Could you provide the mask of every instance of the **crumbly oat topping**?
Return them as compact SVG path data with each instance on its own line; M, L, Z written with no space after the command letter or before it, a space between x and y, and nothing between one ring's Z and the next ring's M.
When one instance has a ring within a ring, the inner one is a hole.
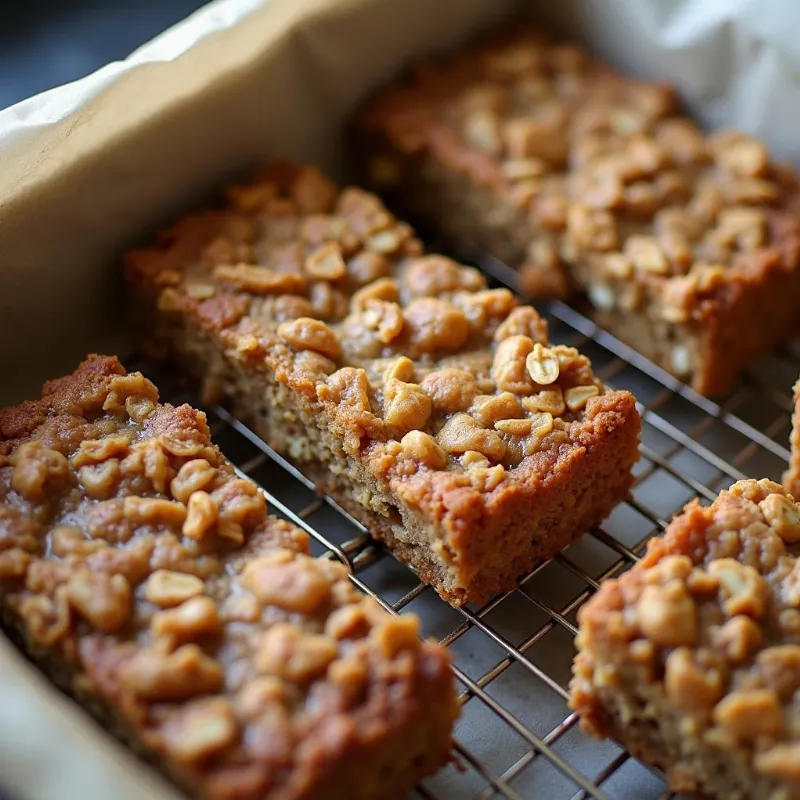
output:
M550 39L543 31L523 25L445 62L418 66L409 83L389 90L370 104L360 123L365 133L379 132L395 150L380 147L370 168L371 185L388 190L403 180L406 157L426 152L452 172L466 174L477 186L491 186L528 220L537 237L529 255L545 292L564 283L554 277L563 263L589 265L595 272L591 294L627 310L643 306L646 297L657 305L664 320L675 323L704 317L708 298L723 290L730 271L744 276L756 268L767 270L796 267L800 258L800 224L796 212L798 188L795 172L771 161L763 144L741 132L725 131L706 136L693 121L680 115L676 96L670 87L623 78L576 46ZM641 294L621 293L620 281L643 286Z
M195 314L208 326L219 330L228 347L253 364L265 360L287 385L305 390L311 385L318 401L352 431L354 423L371 438L373 457L390 456L406 474L412 461L419 469L462 471L464 453L475 451L490 462L511 469L526 457L569 440L571 426L603 389L586 358L572 348L548 345L547 324L532 307L521 306L507 289L488 289L480 273L439 255L425 255L409 226L397 221L374 196L352 187L339 193L316 169L274 166L248 184L230 188L227 208L190 217L164 235L164 248L130 253L126 267L135 278L173 275L168 284L161 283L159 309ZM200 539L205 526L213 524L215 509L206 494L191 499L184 525L188 535ZM310 208L299 203L297 186L321 198Z
M769 778L800 782L800 665L800 563L796 547L800 525L800 508L781 486L768 480L737 482L707 509L693 503L671 524L663 538L652 541L644 559L620 579L608 581L580 613L579 651L572 688L572 706L590 712L584 722L594 733L602 733L603 715L596 713L598 695L613 694L622 681L652 688L650 696L680 711L682 733L721 751L736 752L755 772Z
M117 360L93 355L70 377L46 384L41 401L0 411L0 597L11 625L20 628L30 646L79 665L81 686L105 698L136 730L141 741L211 798L301 797L304 789L291 781L317 780L313 759L341 758L347 747L369 747L369 732L354 736L352 726L381 724L383 733L412 708L422 687L433 687L445 716L456 713L445 652L419 640L416 618L393 619L351 585L345 565L309 557L307 535L267 513L263 496L250 481L240 479L210 440L204 413L185 406L160 405L155 385L138 373L126 374ZM434 440L413 439L409 444L427 458L437 450ZM444 758L447 741L431 743L442 751L433 760Z

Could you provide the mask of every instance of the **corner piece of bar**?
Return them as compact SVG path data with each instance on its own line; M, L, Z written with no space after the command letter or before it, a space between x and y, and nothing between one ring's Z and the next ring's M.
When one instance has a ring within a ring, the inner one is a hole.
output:
M483 275L440 255L426 254L409 226L395 219L375 196L353 187L338 190L315 169L275 164L248 184L230 187L225 207L187 217L162 235L159 245L127 255L127 275L145 348L156 354L168 353L202 381L208 399L225 399L270 445L296 459L319 486L355 516L401 560L407 562L450 603L481 602L495 592L513 589L518 578L602 520L630 490L641 422L631 394L604 389L587 358L571 347L550 344L546 321L504 289L488 289Z
M379 92L357 116L353 127L354 153L363 183L384 195L391 205L445 234L470 241L520 270L520 287L530 296L581 294L588 298L592 315L602 327L705 395L728 392L738 374L764 353L797 332L800 321L794 303L800 292L800 195L796 172L771 160L763 142L732 130L708 134L682 114L672 87L623 77L576 45L554 39L526 24L519 25L443 61L418 67L406 81ZM740 335L744 319L749 321L747 336Z
M671 791L720 800L755 798L793 800L800 797L800 568L797 557L800 544L800 509L782 487L768 480L743 480L722 492L708 508L692 502L668 527L663 536L650 541L646 556L619 579L607 580L579 612L579 630L570 705L581 715L582 728L594 736L614 738L634 755L666 772Z
M268 515L263 493L251 481L239 477L211 440L204 413L187 406L160 404L156 387L139 372L127 374L115 357L90 356L72 375L45 384L41 399L0 410L0 616L4 628L56 684L72 695L104 725L195 797L205 800L365 800L376 797L398 798L447 761L457 706L450 662L443 647L418 639L419 623L415 616L393 617L354 588L345 565L308 556L308 535L285 521Z

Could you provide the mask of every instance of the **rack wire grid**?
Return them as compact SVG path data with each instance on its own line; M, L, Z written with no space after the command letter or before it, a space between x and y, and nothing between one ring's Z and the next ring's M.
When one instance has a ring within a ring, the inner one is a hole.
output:
M578 609L606 578L617 576L639 559L648 539L662 531L671 517L693 498L708 504L719 490L744 477L780 479L788 458L792 384L800 372L800 344L761 359L722 403L704 398L602 330L575 309L558 301L538 305L550 323L552 341L573 345L593 360L596 374L610 386L628 389L637 397L643 420L641 455L631 499L618 505L608 519L554 558L536 567L513 591L497 596L481 607L450 608L406 566L401 565L371 539L366 529L329 498L316 495L314 483L221 406L205 408L217 443L239 471L263 487L273 513L281 514L310 533L314 553L339 559L350 567L352 581L393 613L418 613L425 636L437 638L451 652L462 706L452 763L409 795L416 800L487 799L492 798L558 800L665 800L672 798L661 775L638 762L613 742L596 742L584 734L566 703ZM476 263L494 283L517 290L517 275L512 269L467 247L448 244L447 250L462 261ZM196 397L158 377L165 400L198 403Z

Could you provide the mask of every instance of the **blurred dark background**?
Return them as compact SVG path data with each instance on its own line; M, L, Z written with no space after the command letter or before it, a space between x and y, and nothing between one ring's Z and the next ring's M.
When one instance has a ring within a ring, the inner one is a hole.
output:
M37 93L80 78L109 62L123 59L136 48L205 4L202 0L0 0L0 108L4 108Z

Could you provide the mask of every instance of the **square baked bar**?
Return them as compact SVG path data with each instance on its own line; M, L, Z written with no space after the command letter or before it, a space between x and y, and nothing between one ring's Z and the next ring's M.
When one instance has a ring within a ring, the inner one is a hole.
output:
M426 255L409 226L394 219L377 197L353 187L339 191L315 169L276 165L248 184L230 187L226 206L188 217L161 236L158 246L128 254L126 272L145 349L156 356L172 353L191 374L201 377L207 400L226 399L276 449L300 461L321 490L337 500L450 603L481 602L494 592L511 589L519 577L604 518L629 489L640 429L640 417L629 392L607 391L594 376L589 360L572 347L549 345L546 321L504 289L488 289L482 274L439 255Z
M570 706L581 714L582 727L596 737L613 737L637 757L665 771L672 791L718 800L797 800L800 796L800 563L797 558L800 541L800 508L776 482L747 480L735 484L706 508L692 502L668 527L663 537L650 541L646 556L621 578L604 582L596 595L581 608Z
M127 374L116 358L91 356L71 375L45 384L40 400L0 410L0 616L4 628L61 688L198 800L368 800L403 797L416 781L446 763L457 707L449 658L439 645L420 641L415 616L392 617L353 587L344 564L309 557L307 534L266 512L264 496L251 481L240 478L210 440L205 414L190 407L159 404L156 387L139 373Z
M520 269L521 291L534 297L585 294L598 324L704 394L725 393L744 366L800 328L794 300L800 295L800 195L795 171L773 164L763 144L736 131L707 135L680 113L675 94L669 87L624 78L574 44L555 41L524 23L445 62L420 66L402 83L377 94L354 121L355 153L364 185L382 194L390 206L451 236L472 243Z

